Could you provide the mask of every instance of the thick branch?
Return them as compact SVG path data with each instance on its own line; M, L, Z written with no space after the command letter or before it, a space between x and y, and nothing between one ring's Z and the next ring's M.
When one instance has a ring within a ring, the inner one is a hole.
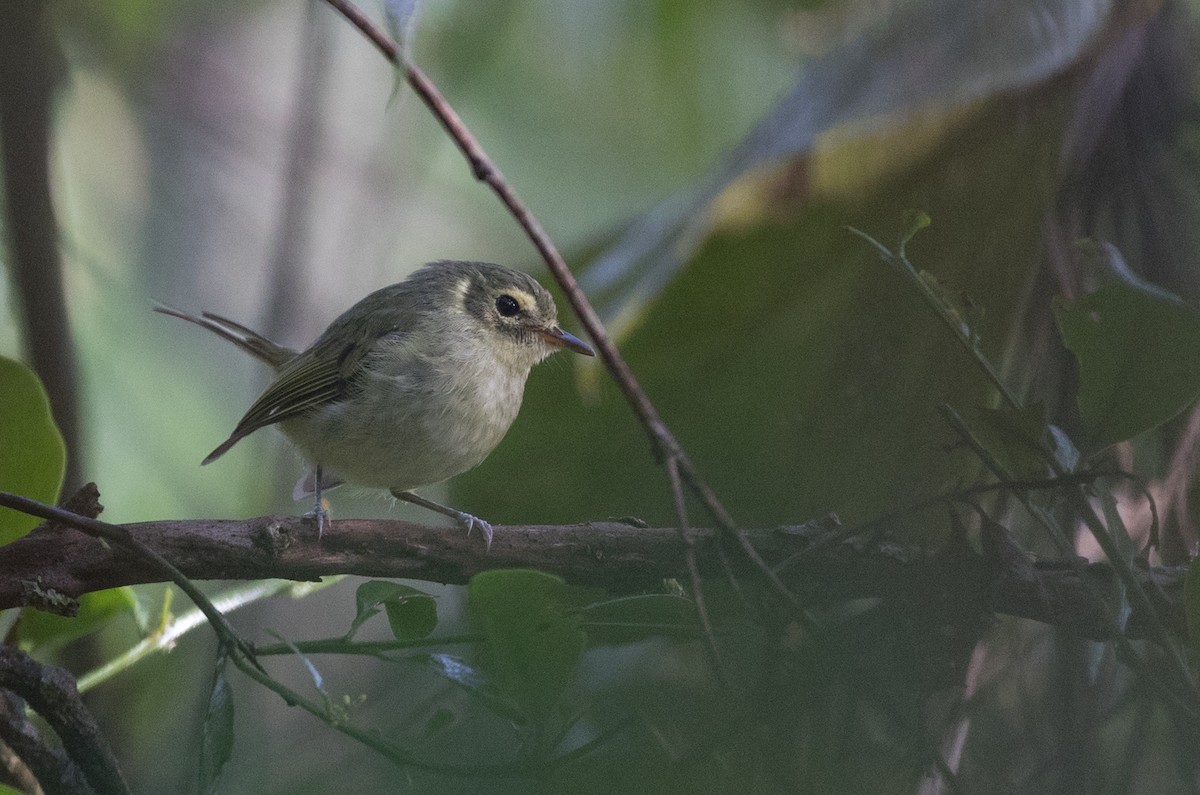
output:
M194 579L313 579L334 574L405 578L460 585L487 568L531 567L560 575L573 584L604 588L614 594L656 589L663 578L687 578L685 546L676 528L644 528L616 522L598 522L575 525L498 527L489 553L480 540L453 529L382 520L340 520L319 540L311 522L295 517L263 517L244 520L161 521L124 525L130 534ZM965 551L937 555L889 544L868 548L849 542L813 546L811 533L764 530L746 533L770 564L791 559L779 576L802 600L817 604L861 597L901 600L917 609L937 610L938 606L972 600L983 610L1051 623L1092 639L1108 639L1113 625L1092 598L1079 574L1060 562L1010 568ZM115 586L164 581L159 570L76 530L43 527L0 550L0 609L26 604L67 612L80 594ZM1182 587L1184 569L1154 569L1140 574L1142 587L1166 616L1175 634L1183 634ZM719 577L724 573L720 535L712 529L694 529L695 561L702 577ZM1128 624L1129 637L1143 636L1143 619L1136 611ZM1108 567L1094 566L1084 570L1084 577L1108 578ZM758 571L752 563L740 558L741 573L752 581Z
M75 685L74 677L64 670L40 664L15 648L0 645L0 687L18 695L54 729L67 753L96 793L113 793L119 795L128 791L117 762L91 714L83 704Z
M48 795L74 795L93 792L78 768L61 749L51 747L25 713L24 703L10 692L0 689L0 741L5 747L4 763L13 777L13 784L23 792L34 792L39 788Z

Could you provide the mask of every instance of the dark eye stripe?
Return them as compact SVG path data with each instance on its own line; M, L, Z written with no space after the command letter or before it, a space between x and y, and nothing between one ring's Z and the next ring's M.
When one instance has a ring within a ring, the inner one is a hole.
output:
M511 296L507 294L502 294L496 300L496 307L498 312L505 317L513 317L520 313L520 307L518 302Z

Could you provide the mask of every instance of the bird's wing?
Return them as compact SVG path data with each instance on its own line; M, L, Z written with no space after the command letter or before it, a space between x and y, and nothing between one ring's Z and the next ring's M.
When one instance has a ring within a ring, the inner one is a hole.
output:
M229 438L208 455L202 463L206 464L217 459L243 438L259 429L297 416L345 397L361 375L364 360L380 337L406 334L412 330L411 319L384 312L349 314L339 317L313 346L298 356L281 369L275 381L264 391L241 419Z
M322 359L308 354L303 354L282 370L276 380L263 392L238 423L229 438L205 458L202 463L206 464L218 458L244 437L261 428L297 416L321 405L331 402L344 394L347 385L340 373L337 360Z

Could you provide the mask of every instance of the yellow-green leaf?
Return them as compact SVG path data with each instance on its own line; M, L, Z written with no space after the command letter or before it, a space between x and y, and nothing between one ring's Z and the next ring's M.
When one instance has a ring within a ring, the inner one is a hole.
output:
M65 469L65 448L63 440L52 418L46 394L36 374L23 364L0 356L0 489L51 504L57 500ZM0 546L27 534L42 520L6 508L0 508Z

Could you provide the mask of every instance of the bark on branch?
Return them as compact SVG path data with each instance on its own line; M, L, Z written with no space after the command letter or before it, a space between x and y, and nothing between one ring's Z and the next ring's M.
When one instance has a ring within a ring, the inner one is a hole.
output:
M298 517L263 517L241 520L156 521L123 526L192 579L314 579L335 574L404 578L451 584L464 584L476 573L493 568L530 567L560 575L570 583L603 588L616 595L656 588L663 578L687 578L686 551L676 528L648 528L610 521L561 526L499 526L489 553L479 538L469 538L459 530L388 520L339 520L319 540L313 523ZM814 544L814 531L747 530L747 537L772 566L789 561L778 573L800 598L819 604L866 596L903 601L923 610L977 604L981 610L1047 622L1092 639L1108 639L1116 624L1092 598L1080 577L1062 562L1015 565L1000 556L982 557L964 546L934 553L888 543L871 546L848 542ZM0 609L28 605L69 614L80 594L117 586L162 581L160 572L74 529L48 524L0 550ZM1139 573L1141 585L1176 634L1184 633L1182 598L1184 568L1155 568ZM720 545L729 543L714 529L695 529L696 560L702 577L724 576ZM1126 627L1128 637L1142 637L1142 617L1135 611ZM1084 576L1112 580L1108 567L1094 564ZM740 574L752 582L759 570L743 558Z
M39 768L41 784L53 792L94 792L100 795L126 795L129 791L113 753L91 714L83 704L72 675L63 669L41 664L15 648L0 645L0 692L10 691L20 697L54 729L69 759L59 768L55 769L51 760L38 750L34 742L22 743L16 747L34 751L26 761L38 760L44 764ZM86 780L86 786L77 779L80 772Z

